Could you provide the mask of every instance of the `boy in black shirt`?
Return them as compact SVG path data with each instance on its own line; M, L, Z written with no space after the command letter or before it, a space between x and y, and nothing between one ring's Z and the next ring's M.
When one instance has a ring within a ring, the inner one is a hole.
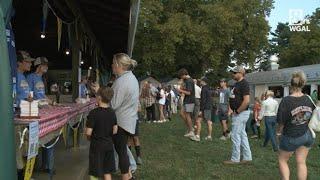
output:
M102 87L98 90L97 97L98 107L90 112L87 119L88 119L87 123L86 134L88 138L91 142L90 144L89 157L89 174L91 177L91 179L104 178L104 180L111 180L111 173L115 171L115 161L113 143L112 138L113 134L117 134L117 122L116 115L114 111L109 104L113 96L113 90L109 87Z

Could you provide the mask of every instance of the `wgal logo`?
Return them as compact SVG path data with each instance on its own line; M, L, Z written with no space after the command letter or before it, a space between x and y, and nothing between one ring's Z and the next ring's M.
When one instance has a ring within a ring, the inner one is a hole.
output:
M306 19L304 13L305 12L301 9L290 9L289 12L289 25L290 31L301 32L310 32L309 26L308 26L310 23L309 19Z

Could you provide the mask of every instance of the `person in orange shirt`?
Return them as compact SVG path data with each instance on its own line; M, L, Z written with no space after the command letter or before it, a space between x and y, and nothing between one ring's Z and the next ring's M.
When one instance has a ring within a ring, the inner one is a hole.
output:
M261 108L261 103L258 97L256 97L255 100L255 102L253 110L253 116L254 118L252 120L251 125L253 133L253 137L252 135L251 138L259 138L261 137L260 124L260 120L258 119Z

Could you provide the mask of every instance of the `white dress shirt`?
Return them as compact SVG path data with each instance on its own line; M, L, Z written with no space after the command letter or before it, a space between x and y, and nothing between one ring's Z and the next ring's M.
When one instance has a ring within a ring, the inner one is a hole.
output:
M279 104L278 103L274 98L270 97L269 97L264 101L263 100L262 105L260 113L258 118L261 119L265 116L276 116L277 114Z
M200 99L201 97L201 88L197 85L195 83L195 97L196 99Z

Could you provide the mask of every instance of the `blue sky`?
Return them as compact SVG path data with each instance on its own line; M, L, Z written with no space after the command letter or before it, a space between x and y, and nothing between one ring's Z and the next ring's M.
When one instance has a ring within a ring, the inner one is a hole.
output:
M269 24L271 27L272 28L271 31L273 31L276 29L278 22L288 22L289 20L289 10L292 9L301 9L304 11L304 15L310 15L314 12L316 8L320 7L320 0L273 0L275 1L274 5L274 9L272 9L269 19Z

